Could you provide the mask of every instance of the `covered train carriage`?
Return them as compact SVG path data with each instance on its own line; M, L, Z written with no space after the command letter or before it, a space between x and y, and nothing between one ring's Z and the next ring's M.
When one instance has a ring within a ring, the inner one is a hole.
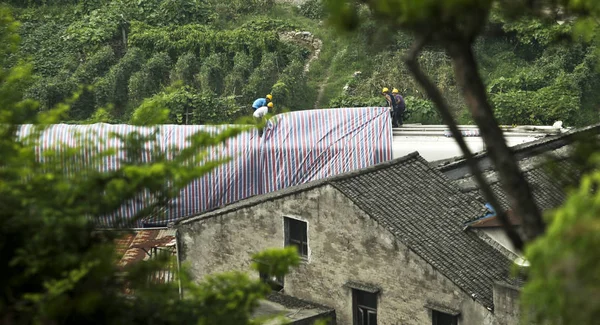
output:
M138 221L134 227L161 226L187 216L196 215L255 195L259 195L368 166L392 159L392 133L388 108L343 108L333 109L299 111L277 115L270 120L261 138L255 129L244 132L220 145L208 149L208 160L216 160L230 157L230 161L219 166L208 174L190 183L161 214L150 219ZM150 135L157 129L124 125L100 124L87 125L55 124L42 132L39 150L59 148L63 144L69 146L79 146L83 156L83 163L91 163L93 153L108 149L116 150L115 155L104 157L96 168L106 171L118 168L128 153L122 147L122 142L112 134L125 135L134 132L144 135ZM159 148L169 156L173 151L189 146L188 137L200 131L216 134L228 126L175 125L160 125L155 148ZM144 199L122 205L117 214L100 217L100 227L114 227L121 218L131 220L144 206ZM31 133L32 125L23 125L20 131L21 138ZM141 161L150 161L150 153L141 157Z

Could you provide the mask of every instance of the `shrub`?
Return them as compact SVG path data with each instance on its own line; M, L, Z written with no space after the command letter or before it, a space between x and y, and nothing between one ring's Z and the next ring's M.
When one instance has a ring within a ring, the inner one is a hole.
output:
M277 104L276 109L301 109L308 105L306 101L309 91L304 74L304 65L299 61L293 61L288 65L280 75L278 82L273 86L271 92L274 97L274 104Z
M433 103L429 100L411 96L406 96L405 98L406 110L404 116L404 121L411 123L436 124L442 124L443 122L436 108Z
M169 77L169 73L171 69L171 60L166 53L157 53L145 63L141 71L135 72L129 81L129 88L130 98L134 103L139 103L145 98L150 97L159 91L162 85L167 84Z
M169 123L184 124L214 124L226 122L233 120L238 114L240 110L232 97L224 97L218 98L213 93L207 92L201 94L186 85L180 88L172 91L159 93L153 97L155 101L157 100L169 110L168 119Z
M271 91L272 85L277 81L278 70L276 56L274 53L266 53L263 57L261 63L251 74L243 91L245 101L249 101L258 96L263 97Z
M97 81L94 86L94 95L96 102L95 104L96 108L102 107L110 103L114 105L111 113L116 117L120 117L125 111L129 98L128 83L132 75L136 72L140 70L145 60L145 55L139 48L130 48L123 57L116 65L112 66L108 73Z
M178 58L170 75L170 79L173 81L181 81L185 84L189 85L193 85L195 81L195 75L199 72L200 68L200 64L198 60L193 52L188 52Z
M319 20L325 18L326 11L324 6L322 0L308 0L301 4L299 8L299 13L304 16L308 18L315 19Z
M88 58L85 62L80 65L72 76L77 83L89 85L97 78L101 76L109 70L112 65L116 62L115 54L113 50L110 46L104 46Z
M253 69L253 65L252 58L244 52L237 52L234 58L234 63L232 71L226 76L224 81L225 85L225 89L224 90L226 94L241 94L243 89L246 84L249 77Z

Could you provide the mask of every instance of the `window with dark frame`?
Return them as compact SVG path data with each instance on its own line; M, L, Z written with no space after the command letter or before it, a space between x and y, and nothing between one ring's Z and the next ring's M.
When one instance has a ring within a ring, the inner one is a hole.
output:
M441 312L436 310L432 310L432 325L458 325L458 316L453 315Z
M298 253L301 257L307 258L308 256L307 223L303 221L286 217L284 218L285 232L285 246L289 246L292 245L297 247Z
M356 289L353 289L353 325L377 325L377 293L372 293Z

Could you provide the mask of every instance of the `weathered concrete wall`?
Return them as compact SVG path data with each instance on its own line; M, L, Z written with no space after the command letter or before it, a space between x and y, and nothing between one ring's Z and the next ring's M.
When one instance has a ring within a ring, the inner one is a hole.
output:
M521 315L520 310L520 289L505 284L495 283L493 287L495 314L498 320L498 324L502 325L509 324L518 324Z
M284 243L284 215L307 221L308 225L309 259L285 278L284 293L335 308L338 324L352 324L352 290L343 285L349 281L371 284L382 288L378 304L378 324L431 324L431 311L424 306L429 302L461 311L460 324L497 324L494 315L472 299L449 280L395 239L392 234L383 229L343 195L332 187L325 186L206 219L192 220L178 225L180 237L182 259L191 263L193 273L198 279L210 273L232 270L249 270L251 254L272 247L282 247Z

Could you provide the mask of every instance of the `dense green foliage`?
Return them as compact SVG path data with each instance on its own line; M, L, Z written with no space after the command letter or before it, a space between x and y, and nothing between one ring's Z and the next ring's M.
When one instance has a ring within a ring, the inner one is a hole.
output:
M597 44L570 38L575 23L525 18L516 21L507 19L499 13L494 13L482 36L476 41L475 52L500 124L550 124L560 119L567 125L587 125L600 120L599 96L595 90L600 80L597 63L599 58ZM369 11L360 9L358 13L364 21L348 39L352 45L338 52L332 60L332 69L344 71L343 81L335 89L344 100L337 98L329 104L335 106L371 103L383 102L379 93L382 87L398 88L405 97L427 99L402 63L404 52L412 42L412 37L403 32L390 32L385 26L370 18ZM472 123L465 113L466 109L457 87L450 59L443 50L427 47L420 58L422 69L431 77L448 101L460 123ZM442 123L436 114L420 113L421 109L429 109L430 105L416 107L407 103L407 110L414 113L408 122ZM353 77L354 71L362 71L358 77ZM347 84L347 90L341 90ZM355 44L366 44L359 47Z
M142 0L137 1L33 0L28 2L12 1L22 26L23 48L11 61L15 63L19 58L32 57L37 82L27 89L28 96L40 101L42 111L68 97L81 83L95 86L83 94L70 111L68 121L88 121L100 107L111 122L128 122L138 105L146 98L160 96L166 87L178 85L182 88L174 95L165 97L164 101L171 110L169 123L209 123L230 122L250 112L249 105L255 99L273 91L276 111L331 107L384 105L385 101L379 93L382 87L398 88L407 99L407 122L441 123L440 118L401 62L403 53L411 44L413 38L404 32L391 31L372 19L361 25L356 33L342 37L323 22L327 14L322 0L310 0L297 7L276 3L272 0L234 1L205 0ZM585 125L600 120L596 90L600 82L597 66L598 54L596 45L581 38L571 40L574 22L526 18L509 21L497 11L492 16L484 34L476 43L476 54L500 124L549 124L562 119L566 125ZM433 79L449 101L460 123L471 123L455 81L449 58L441 49L428 48L421 58L422 67ZM294 30L310 31L324 42L320 54L307 73L302 70L312 50L301 43L280 39L279 34ZM371 13L361 8L359 15L366 17Z
M530 264L528 272L528 283L524 288L522 298L526 309L525 318L538 324L594 324L600 312L600 275L597 271L600 267L600 204L600 193L597 189L600 184L599 157L600 143L595 139L588 138L577 146L577 160L574 162L588 172L578 184L570 184L570 195L563 206L545 215L549 225L546 235L527 246L526 256Z
M438 75L420 67L418 61L425 61L430 52L420 52L424 45L444 48L452 59L455 74L471 113L482 130L483 139L490 148L487 156L494 165L512 209L522 221L519 228L523 231L525 246L525 267L514 266L516 272L525 277L519 313L524 324L581 324L596 323L600 312L600 249L600 199L598 188L600 181L600 147L596 131L580 134L582 138L556 157L548 152L553 180L557 186L566 186L569 195L564 204L546 214L544 224L538 216L536 205L515 158L505 144L493 114L501 121L526 121L530 123L548 123L559 117L569 123L587 124L598 119L596 94L599 35L600 2L573 0L543 1L483 1L479 0L441 1L407 0L327 0L332 9L331 16L336 25L345 29L356 29L360 22L359 3L366 2L371 10L367 24L378 23L412 33L418 41L406 62L411 71L435 98L437 109L445 114L449 109L436 88L441 88ZM477 181L481 189L490 189L476 162L471 167L471 172L483 178ZM453 117L445 116L445 122L456 127ZM521 243L512 236L511 242L518 248ZM477 46L477 56L471 50ZM566 163L564 153L570 155ZM487 194L487 201L495 195Z
M162 97L162 102L172 110L170 123L215 123L231 121L249 110L250 103L256 98L265 96L278 83L277 91L286 93L278 108L300 109L304 103L292 92L280 88L284 79L286 87L296 86L303 90L303 79L291 80L282 74L296 73L309 54L302 46L280 41L274 26L286 31L293 26L277 20L258 19L234 28L219 28L219 23L255 12L268 11L274 4L270 1L234 1L226 5L222 2L189 0L182 1L156 0L114 1L48 1L41 5L35 2L16 11L18 18L24 22L20 31L24 41L20 52L12 59L32 57L37 82L27 90L28 96L39 101L41 110L46 110L68 97L80 84L91 85L72 106L67 119L77 121L88 120L101 107L112 121L128 122L134 110L144 99L165 94L163 89L176 85L182 88L175 93Z
M478 51L486 78L491 99L496 109L497 116L502 123L523 124L550 124L557 120L561 119L568 124L586 125L598 119L600 97L595 90L600 82L597 66L599 56L597 46L593 44L588 44L580 40L570 41L573 23L560 24L553 20L544 22L526 18L516 22L505 22L500 19L493 19L490 31L495 28L502 31L502 36L512 38L512 43L491 43L486 39L479 44Z
M156 204L138 215L143 218L172 197L186 182L212 169L218 161L194 167L186 162L197 158L203 149L239 131L233 129L216 139L200 133L191 140L194 148L169 161L154 149L152 162L144 165L135 159L123 162L121 169L106 173L82 167L65 171L64 162L79 160L78 147L62 152L45 150L43 166L35 146L37 132L27 141L16 137L16 125L34 123L39 127L62 120L120 122L148 125L159 123L215 123L229 121L242 114L252 99L271 91L282 108L296 109L317 106L371 106L384 104L379 92L382 86L399 88L406 99L410 122L440 123L437 113L401 63L402 53L412 41L411 36L384 28L374 20L360 26L357 33L340 39L317 21L326 15L320 0L310 0L295 10L268 0L182 0L178 1L160 0L9 0L23 25L16 25L4 7L0 7L0 240L2 260L0 323L194 323L249 324L249 314L269 288L241 273L216 275L197 285L183 275L181 282L189 298L181 301L173 285L146 286L147 273L169 261L162 258L121 273L114 266L114 234L94 232L93 217L114 211L128 200L149 194ZM505 124L547 124L560 119L571 125L583 125L598 121L597 88L599 79L596 22L600 9L597 1L560 0L584 19L563 21L522 18L510 21L495 11L476 45L477 58L499 121ZM584 324L596 322L598 314L598 235L599 231L598 154L592 156L585 176L563 207L548 215L549 231L528 247L526 255L531 265L523 295L527 314L541 324ZM442 91L463 123L468 122L447 55L438 48L427 48L419 59L424 70ZM413 29L411 22L443 13L452 18L490 1L437 1L405 0L412 4L397 18ZM308 74L303 73L309 50L297 44L282 41L276 33L297 28L309 30L323 40L323 51ZM277 250L256 254L254 269L276 276L283 274L299 261L291 250ZM153 137L134 135L124 139L127 150L141 152L144 144L153 144ZM138 299L126 299L121 293L125 282L135 290ZM23 36L22 47L17 47L16 31ZM389 5L391 0L370 1ZM98 160L111 152L97 153ZM358 15L369 15L362 8ZM22 62L30 57L32 65Z
M270 290L268 285L244 272L211 275L198 283L191 280L186 269L178 273L179 281L162 284L148 280L154 272L173 262L172 257L159 254L147 261L124 267L117 267L120 257L115 250L115 240L127 231L98 231L95 226L96 218L118 212L120 207L134 200L144 199L148 206L136 215L136 219L153 215L191 181L212 170L221 161L205 161L202 157L208 147L225 141L241 132L243 128L231 128L215 136L200 132L190 137L190 146L169 157L157 145L157 134L143 135L136 133L100 141L121 141L128 158L121 161L120 167L108 172L101 172L95 168L106 157L115 154L114 150L96 151L97 143L80 138L76 147L58 143L52 148L40 149L39 143L41 132L50 124L57 123L69 110L69 104L75 105L89 89L83 88L68 100L38 113L40 103L24 98L22 90L33 83L32 65L22 62L8 67L7 61L18 49L17 25L5 6L0 5L0 132L0 254L3 262L0 268L0 324L261 324L263 320L251 319L254 309ZM257 262L254 268L268 275L281 276L300 263L295 247L258 252L251 257ZM162 107L164 98L146 99L136 111L135 123L146 125L164 122L169 111ZM76 70L72 77L76 81L91 77L85 72L98 73L90 67L106 67L102 62L115 58L111 48L102 47L95 53L96 59L87 61L89 69ZM147 68L148 73L161 72L160 66L169 58L158 54ZM17 134L21 124L33 124L30 135ZM92 155L91 162L83 163L82 150ZM113 76L121 80L122 74L116 68ZM147 153L151 158L147 163L140 160ZM128 227L130 223L122 222L116 226ZM133 296L124 294L126 289L133 292ZM181 300L180 287L186 298ZM170 97L172 89L165 92Z

